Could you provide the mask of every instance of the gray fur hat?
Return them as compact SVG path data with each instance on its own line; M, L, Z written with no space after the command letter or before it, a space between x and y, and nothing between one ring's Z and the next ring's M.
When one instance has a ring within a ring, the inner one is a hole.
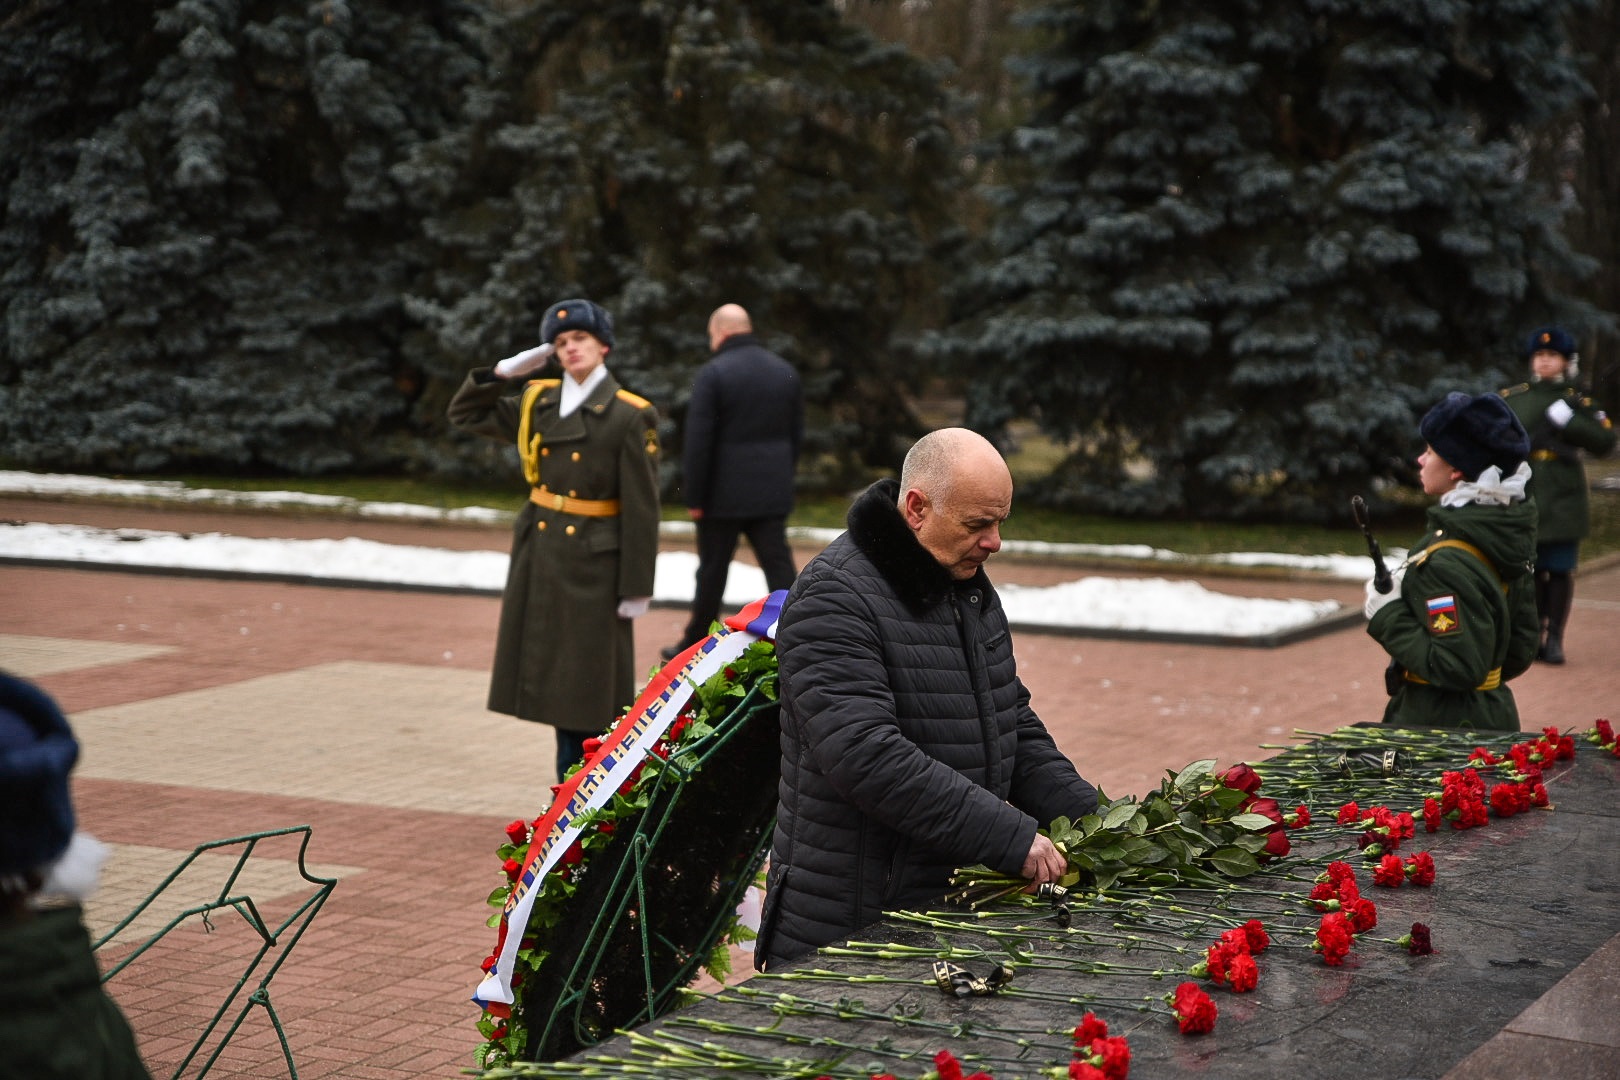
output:
M615 346L612 315L606 309L591 301L583 299L570 299L553 304L545 313L540 328L540 340L542 344L550 344L565 330L586 330L609 348Z

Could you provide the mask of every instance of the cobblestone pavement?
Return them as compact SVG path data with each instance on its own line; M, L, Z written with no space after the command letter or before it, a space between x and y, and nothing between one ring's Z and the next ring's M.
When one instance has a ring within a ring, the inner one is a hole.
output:
M454 1076L471 1065L477 1010L467 1001L492 942L484 899L500 880L493 854L508 820L536 816L548 800L550 729L487 713L482 706L499 602L493 598L180 577L118 571L0 565L0 665L40 682L67 710L85 747L73 786L82 826L115 847L102 892L87 914L96 931L108 929L199 843L308 823L310 869L339 883L272 981L270 999L283 1023L300 1076L392 1080ZM1114 795L1148 790L1166 770L1203 756L1226 762L1266 757L1300 730L1319 731L1380 715L1382 652L1362 631L1352 628L1274 649L1144 643L1026 633L1017 638L1020 668L1046 723L1086 776ZM216 916L211 931L193 919L109 983L136 1029L155 1076L172 1073L257 946L250 927ZM1514 684L1526 728L1581 725L1615 713L1620 696L1620 564L1587 567L1580 580L1564 668L1538 666ZM340 535L453 548L506 550L505 529L146 509L0 498L0 518L289 537ZM1613 1017L1615 941L1489 1045L1496 1055L1569 1038L1583 1007ZM297 873L297 836L265 841L250 864L244 885L272 926L306 898L311 887ZM285 1075L280 1046L263 1010L254 1010L209 1075L226 1078ZM1222 577L1202 579L1208 587L1245 595L1329 598L1360 605L1357 583ZM646 669L680 633L684 612L657 608L637 623L637 651ZM1045 584L1100 571L1003 559L990 566L996 581ZM205 858L171 889L191 902L217 889L236 863L223 851ZM133 940L163 920L152 913L119 935ZM1491 1075L1466 1061L1453 1076Z

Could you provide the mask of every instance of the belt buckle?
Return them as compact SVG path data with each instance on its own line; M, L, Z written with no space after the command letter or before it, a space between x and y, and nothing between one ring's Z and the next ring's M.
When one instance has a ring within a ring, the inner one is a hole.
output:
M566 497L556 493L552 493L552 508L560 512L564 510L566 501Z

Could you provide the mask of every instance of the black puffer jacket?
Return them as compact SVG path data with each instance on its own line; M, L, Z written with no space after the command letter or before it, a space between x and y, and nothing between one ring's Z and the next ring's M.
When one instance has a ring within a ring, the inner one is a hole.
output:
M778 817L756 962L777 970L812 948L845 938L889 910L925 904L944 895L952 869L978 863L1017 874L1040 826L1059 816L1079 817L1096 806L1096 793L1057 747L1032 708L1016 669L1007 622L997 594L982 570L971 581L955 582L918 542L896 508L898 484L890 479L869 487L849 512L849 531L808 564L791 590L777 630L782 706L782 771Z

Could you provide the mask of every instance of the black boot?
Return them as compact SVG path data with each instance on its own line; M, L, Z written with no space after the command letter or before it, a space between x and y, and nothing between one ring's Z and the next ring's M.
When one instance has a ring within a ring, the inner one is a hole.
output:
M1552 572L1547 575L1545 590L1546 605L1544 612L1547 627L1545 640L1538 657L1546 663L1557 665L1566 663L1562 640L1573 600L1573 580L1569 573Z

